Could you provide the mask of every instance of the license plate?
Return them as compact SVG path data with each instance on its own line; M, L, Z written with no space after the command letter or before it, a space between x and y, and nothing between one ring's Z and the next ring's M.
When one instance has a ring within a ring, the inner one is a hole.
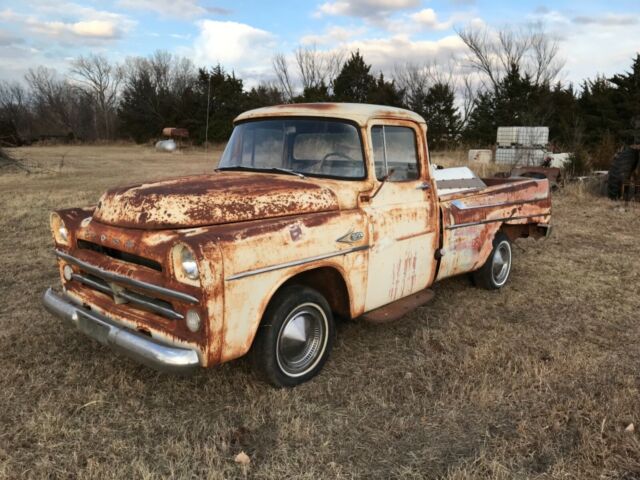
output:
M109 331L109 327L95 321L89 317L80 314L78 317L78 326L79 330L94 339L103 344L106 344Z

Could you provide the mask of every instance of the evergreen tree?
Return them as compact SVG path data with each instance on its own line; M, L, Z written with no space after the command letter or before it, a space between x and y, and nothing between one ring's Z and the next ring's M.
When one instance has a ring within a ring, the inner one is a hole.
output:
M124 135L129 136L136 142L141 143L157 136L166 123L166 119L171 116L169 102L166 90L156 87L149 71L142 69L132 76L123 89L121 103L119 109L119 115L121 123L121 129Z
M625 128L624 122L618 116L613 99L614 90L613 87L605 77L600 76L592 80L587 80L582 83L582 91L578 101L581 118L584 124L585 135L584 142L589 145L594 145L607 135L612 134L617 135L617 133Z
M403 99L405 95L404 91L397 88L393 80L389 82L384 79L384 75L380 73L379 77L372 86L367 97L367 103L374 104L398 107L404 107Z
M366 64L359 51L351 53L350 58L345 62L340 72L334 81L333 87L335 100L341 102L367 103L369 99L371 90L375 87L376 81L374 77L370 73L371 66Z
M495 97L494 92L490 91L480 92L474 102L474 108L468 119L466 127L463 132L463 137L466 143L477 146L483 146L487 147L495 143L498 123L494 120L495 110Z
M624 74L616 74L609 80L614 87L611 99L617 114L617 118L622 125L619 132L619 141L626 143L634 143L640 140L640 131L638 131L640 119L640 54L637 54L633 62L631 71Z
M319 82L321 83L315 86L306 87L301 95L296 96L293 100L294 103L326 102L330 101L332 100L332 96L329 91L329 87L323 82Z
M461 118L458 109L455 105L455 94L450 85L439 82L429 88L423 98L418 112L425 118L428 126L428 135L430 146L435 149L440 149L453 146L457 141L461 125Z
M195 128L195 136L198 141L205 141L207 102L209 102L209 129L208 140L215 142L226 141L230 136L233 126L233 119L244 110L245 100L245 95L243 91L243 81L236 77L234 73L228 74L220 64L209 70L199 69L197 85L199 97ZM209 98L206 97L209 92Z
M284 103L282 92L274 86L270 85L260 85L257 87L253 87L246 95L244 108L247 110Z

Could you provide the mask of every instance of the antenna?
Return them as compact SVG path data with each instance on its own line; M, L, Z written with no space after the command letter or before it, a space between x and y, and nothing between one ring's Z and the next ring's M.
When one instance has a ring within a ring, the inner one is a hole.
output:
M208 77L207 103L206 116L205 142L205 154L209 153L208 152L208 131L209 123L210 101L211 79L211 72L209 72Z

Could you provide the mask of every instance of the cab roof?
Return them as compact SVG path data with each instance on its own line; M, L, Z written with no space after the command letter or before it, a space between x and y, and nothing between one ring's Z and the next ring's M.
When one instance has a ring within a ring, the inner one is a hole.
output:
M234 123L253 119L284 116L289 117L321 117L345 119L355 122L361 126L366 125L370 120L380 119L408 120L425 125L425 120L419 115L406 109L377 105L353 103L294 103L265 107L247 111L236 117Z

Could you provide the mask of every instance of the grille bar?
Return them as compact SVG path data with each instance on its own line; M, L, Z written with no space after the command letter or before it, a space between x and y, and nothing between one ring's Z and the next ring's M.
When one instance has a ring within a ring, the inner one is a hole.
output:
M162 272L162 265L156 261L133 254L85 240L79 239L78 238L77 243L78 248L85 249L97 252L101 254L106 255L115 259L140 265L157 271Z
M146 309L165 317L175 320L181 320L185 317L171 308L168 303L154 299L124 289L115 293L107 283L100 279L96 279L79 274L73 273L72 279L108 295L119 297L134 305L140 306Z
M83 270L106 281L110 281L147 291L151 293L170 298L180 301L193 304L198 304L199 300L195 297L191 295L156 285L127 277L111 272L107 271L83 261L57 249L55 252L58 257L66 261L79 267Z

